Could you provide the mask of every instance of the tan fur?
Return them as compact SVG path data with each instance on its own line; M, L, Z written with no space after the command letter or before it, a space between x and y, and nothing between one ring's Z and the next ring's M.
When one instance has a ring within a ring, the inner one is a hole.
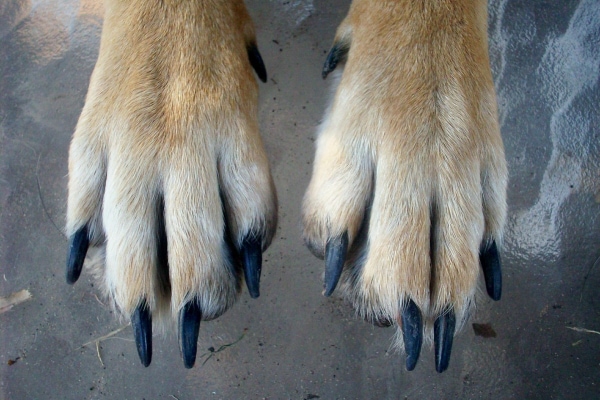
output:
M351 251L341 280L345 293L363 317L397 320L404 304L410 298L419 306L428 322L452 307L459 321L464 321L474 296L480 270L478 255L481 242L495 239L500 246L506 214L507 172L497 118L496 103L488 56L486 2L482 0L401 0L397 1L355 0L338 30L335 42L349 44L348 58L332 104L320 129L313 174L304 200L303 213L305 242L321 254L328 239L348 231ZM365 240L354 243L364 218L369 222ZM396 344L402 345L400 334Z
M67 234L71 235L83 225L89 224L93 245L106 245L105 283L119 310L128 316L144 298L153 313L178 311L187 300L198 296L204 319L217 317L234 303L240 290L240 271L230 266L224 237L226 222L237 245L249 231L263 234L263 249L270 244L276 225L276 199L267 159L258 130L257 114L258 88L247 54L247 44L255 42L254 27L242 1L132 0L106 0L104 23L99 57L91 79L88 95L71 144L69 159L69 185ZM161 281L157 269L157 234L161 197L164 201L164 221L168 240L169 284Z

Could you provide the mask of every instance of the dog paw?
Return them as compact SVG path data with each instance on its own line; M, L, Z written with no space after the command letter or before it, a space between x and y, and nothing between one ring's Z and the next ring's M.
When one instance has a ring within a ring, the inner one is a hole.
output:
M253 25L243 3L205 8L195 2L133 5L127 2L107 1L99 58L92 76L86 101L70 146L67 223L66 231L70 238L67 265L67 282L72 284L79 278L89 245L104 247L103 283L117 310L132 321L138 352L143 365L149 365L152 353L152 323L173 316L177 317L184 364L188 369L194 365L200 321L218 317L236 302L244 277L251 297L258 297L262 253L270 244L276 227L277 209L275 191L258 129L257 114L258 88L252 69L265 82L266 71L256 45Z
M344 294L362 317L380 326L396 325L398 332L396 345L407 352L406 369L415 369L424 338L434 337L436 368L440 373L448 367L454 334L468 317L482 268L488 293L495 301L501 297L501 277L499 251L506 212L507 171L497 119L496 102L487 51L486 10L484 1L473 9L466 9L457 2L416 2L400 5L384 2L365 2L355 1L338 31L323 70L324 77L343 63L343 73L336 72L337 90L321 126L317 143L313 174L303 204L304 241L314 254L325 259L324 295L329 296L339 283Z

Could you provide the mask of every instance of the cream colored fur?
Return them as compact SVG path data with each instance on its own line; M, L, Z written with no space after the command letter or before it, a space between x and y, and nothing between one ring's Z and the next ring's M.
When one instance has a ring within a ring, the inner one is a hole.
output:
M66 231L69 236L88 223L92 245L105 247L106 266L102 276L110 297L126 318L145 299L154 315L176 313L188 299L198 297L204 320L217 317L234 303L241 289L240 269L230 262L225 238L226 223L237 246L249 231L263 236L263 249L269 245L276 227L276 199L267 159L258 130L257 114L258 88L247 54L247 45L255 42L254 27L242 1L134 0L105 0L105 17L98 60L92 76L86 101L73 138L69 155L69 193ZM164 221L168 244L168 282L160 277L157 265L157 233L162 211L160 205L164 204Z
M478 253L481 244L493 240L500 246L506 214L507 171L497 117L496 103L488 56L486 2L482 0L401 0L397 1L355 0L337 32L335 43L349 45L348 58L331 106L320 129L312 177L303 204L304 239L315 252L322 255L328 239L349 232L350 252L341 281L345 295L364 318L397 321L407 299L412 299L423 312L430 333L432 319L452 308L460 322L465 320L474 297L480 273ZM401 330L396 344L402 348Z
M257 116L257 87L245 47L256 40L253 26L242 1L134 0L107 0L100 52L83 110L72 141L69 158L68 236L87 224L93 246L99 246L106 262L101 277L118 310L126 317L144 300L155 316L176 314L189 298L199 298L204 320L217 317L234 303L241 288L241 271L230 261L226 225L236 246L250 231L261 235L266 249L276 228L276 197L258 129ZM391 1L355 0L334 41L350 46L346 65L320 131L312 177L303 205L304 237L314 251L322 256L328 239L348 232L350 250L342 280L342 290L364 318L396 321L409 298L423 311L430 331L432 319L452 308L461 322L467 318L480 274L478 255L481 244L494 240L500 245L506 213L506 170L487 49L486 3L482 0ZM157 232L163 216L168 244L168 279L160 278Z

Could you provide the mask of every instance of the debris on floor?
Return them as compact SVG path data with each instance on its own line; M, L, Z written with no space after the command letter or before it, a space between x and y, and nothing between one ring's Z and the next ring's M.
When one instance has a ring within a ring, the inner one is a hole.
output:
M28 300L32 297L31 293L28 290L24 289L17 292L13 293L7 297L0 297L0 314L8 311L12 309L12 307Z
M480 336L484 338L489 338L496 337L497 335L495 331L489 323L485 324L474 323L472 324L474 332L476 336Z

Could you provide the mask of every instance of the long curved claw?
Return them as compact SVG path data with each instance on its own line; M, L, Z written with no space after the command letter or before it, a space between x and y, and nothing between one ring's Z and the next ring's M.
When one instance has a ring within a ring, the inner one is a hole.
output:
M181 309L179 317L179 329L181 350L185 368L191 369L195 364L197 349L197 343L202 312L196 300L191 300Z
M422 319L421 313L417 305L410 299L401 316L403 337L406 354L406 370L411 371L415 368L421 351L423 334Z
M501 264L500 256L497 247L496 242L492 241L491 245L481 252L480 256L480 260L483 270L487 293L492 299L496 301L500 300L501 296L502 283Z
M328 240L326 247L326 254L325 258L326 264L324 283L324 296L329 297L335 289L337 285L343 269L348 247L348 235L346 231L344 234L338 237Z
M85 258L89 245L89 241L87 225L84 225L69 238L69 250L66 268L66 280L68 284L74 284L80 276Z
M451 310L437 318L434 324L434 337L435 353L436 371L440 373L445 371L448 367L450 359L455 328L455 313Z
M251 65L255 71L257 75L262 82L267 82L267 71L260 53L256 44L255 43L251 43L247 45L247 50L249 61Z
M137 350L142 364L146 367L150 366L152 355L152 319L150 311L145 301L143 301L135 310L131 318Z
M322 78L326 79L327 75L331 72L337 67L338 63L346 60L349 49L349 44L339 41L341 42L334 43L327 57L323 67L322 74Z
M259 287L262 264L262 253L261 240L250 233L243 241L241 249L242 261L245 278L249 293L252 298L256 298L260 296Z

